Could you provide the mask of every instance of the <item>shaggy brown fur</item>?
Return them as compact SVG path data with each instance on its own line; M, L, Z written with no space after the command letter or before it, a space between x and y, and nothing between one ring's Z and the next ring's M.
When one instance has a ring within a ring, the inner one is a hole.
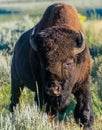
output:
M42 109L42 105L47 103L47 108L46 112L55 116L59 110L59 112L64 112L69 104L72 92L75 95L77 102L74 113L74 116L77 123L81 122L84 126L85 129L91 130L91 126L93 122L93 114L91 108L91 103L90 98L91 98L89 90L89 84L91 68L90 53L87 44L85 42L81 32L83 32L78 18L76 9L71 6L61 3L57 3L48 7L39 23L33 28L29 30L22 35L18 41L15 46L11 69L11 77L12 87L11 91L12 95L11 98L10 111L13 111L13 107L19 102L20 92L21 87L23 90L24 85L36 92L36 88L35 81L37 81L38 85L40 100L40 106ZM36 94L35 100L38 104L38 98ZM80 49L84 46L84 49ZM77 50L77 53L74 51Z
M71 27L69 28L73 28L75 31L79 32L79 30L82 31L82 27L81 26L78 18L76 9L73 7L69 5L67 5L63 3L56 3L58 4L54 4L48 7L45 12L41 20L38 24L37 28L37 32L38 32L46 28L54 26L63 25L65 24Z

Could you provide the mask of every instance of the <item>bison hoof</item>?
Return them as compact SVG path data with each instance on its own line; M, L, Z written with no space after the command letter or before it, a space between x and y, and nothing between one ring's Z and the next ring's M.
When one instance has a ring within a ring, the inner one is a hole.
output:
M82 126L84 130L92 130L92 127L91 127L94 121L94 117L92 112L84 110L83 113L81 110L81 112L77 110L77 112L75 109L74 114L74 115L76 123L80 124L81 128Z
M10 112L13 113L15 111L16 107L16 105L12 105L12 102L9 107Z

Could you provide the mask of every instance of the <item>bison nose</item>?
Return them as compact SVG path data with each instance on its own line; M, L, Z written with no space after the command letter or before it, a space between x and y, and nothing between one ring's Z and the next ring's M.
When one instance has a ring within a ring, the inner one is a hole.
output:
M50 84L50 86L46 88L47 95L48 94L51 96L60 96L61 94L61 89L62 91L61 87L62 88L60 84L59 85L57 84L58 85L54 84Z

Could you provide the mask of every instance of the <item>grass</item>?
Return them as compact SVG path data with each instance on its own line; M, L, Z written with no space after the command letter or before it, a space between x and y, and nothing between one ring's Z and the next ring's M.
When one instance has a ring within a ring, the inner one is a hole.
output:
M92 20L88 20L82 23L84 30L85 31L87 32L85 33L88 33L90 30L91 36L89 36L92 40L95 39L96 39L96 41L92 41L92 44L97 44L97 42L102 45L102 32L101 34L102 30L102 20L99 20L96 19ZM90 43L89 40L88 43ZM88 34L85 35L87 36Z
M20 103L15 112L13 116L10 114L8 110L9 110L10 96L10 85L6 85L6 86L0 88L0 94L1 92L0 99L0 130L81 130L79 126L75 123L72 117L68 117L66 122L61 121L59 125L59 122L51 122L49 118L45 113L41 114L37 106L33 104L34 93L27 89L24 90L22 94L20 99ZM99 117L95 119L94 129L97 130L102 130L102 116Z
M11 93L10 84L6 84L8 85L5 85L1 87L0 88L0 113L2 113L4 115L10 112L9 111L10 97ZM19 108L24 108L22 107L26 104L30 104L31 106L34 102L33 101L34 97L34 93L29 90L26 88L25 88L22 93L20 99Z

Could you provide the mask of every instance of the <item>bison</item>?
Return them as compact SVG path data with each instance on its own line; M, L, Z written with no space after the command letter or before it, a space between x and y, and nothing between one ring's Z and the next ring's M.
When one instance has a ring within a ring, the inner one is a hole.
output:
M89 49L84 37L82 28L78 18L76 9L72 6L61 3L55 3L48 7L45 12L41 20L32 28L26 32L20 37L15 46L12 60L11 71L11 96L10 111L13 112L13 109L19 101L20 93L20 89L23 89L25 85L30 89L36 93L35 100L41 109L44 104L46 104L46 112L51 115L56 115L57 111L63 113L69 105L72 93L75 96L77 101L74 113L75 120L78 124L79 122L84 125L84 129L93 129L91 128L93 121L93 114L91 104L91 97L89 89L90 77L91 67L91 63ZM40 101L38 101L36 83L37 81L38 87L39 97Z

